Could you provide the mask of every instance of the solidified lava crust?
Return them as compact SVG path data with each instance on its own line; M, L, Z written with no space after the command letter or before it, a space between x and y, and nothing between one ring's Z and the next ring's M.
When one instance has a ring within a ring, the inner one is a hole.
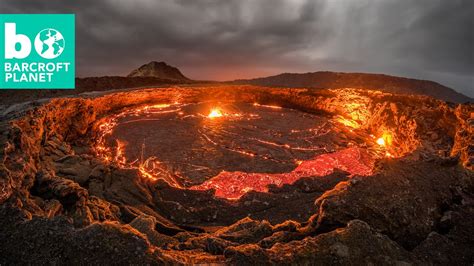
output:
M473 159L473 105L453 105L427 97L401 95L353 89L326 90L267 88L248 86L215 86L159 89L145 89L87 95L32 103L8 109L2 116L0 183L0 240L0 263L61 263L66 257L69 263L109 263L112 256L116 263L150 264L174 263L281 264L397 264L401 263L472 264L474 236Z

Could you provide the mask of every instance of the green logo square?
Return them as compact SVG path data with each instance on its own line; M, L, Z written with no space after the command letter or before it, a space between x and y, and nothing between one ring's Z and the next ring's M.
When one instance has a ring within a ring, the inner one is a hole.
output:
M0 89L75 89L75 14L0 14Z

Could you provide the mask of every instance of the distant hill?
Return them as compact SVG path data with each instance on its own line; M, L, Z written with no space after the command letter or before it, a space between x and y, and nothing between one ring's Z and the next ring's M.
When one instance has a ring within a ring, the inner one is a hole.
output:
M76 78L76 89L39 89L11 90L0 90L0 105L5 104L12 104L25 101L29 101L44 98L60 97L70 95L75 95L86 92L98 91L102 91L131 88L146 87L159 87L171 85L182 85L195 83L192 81L182 81L149 77L134 77L112 76L105 76L101 77L96 77Z
M190 79L184 76L178 68L169 65L164 62L151 61L153 62L145 64L134 70L130 72L130 74L126 77L151 77L170 80L183 81L190 81Z
M84 92L101 91L130 88L145 87L161 87L166 85L183 84L192 84L196 82L184 76L177 68L170 66L163 62L152 61L132 71L127 77L121 76L110 76L94 77L76 78L75 83L75 89L70 89L60 90L56 89L26 90L0 90L0 105L5 104L10 104L44 98L58 97L79 94Z
M425 95L431 96L438 99L457 103L472 102L473 99L438 83L431 81L406 78L379 74L355 73L348 73L321 71L322 72L304 73L285 73L273 76L253 79L241 80L232 81L233 83L258 85L262 86L283 87L298 87L321 88L344 88L348 87L355 88L376 89L386 92Z

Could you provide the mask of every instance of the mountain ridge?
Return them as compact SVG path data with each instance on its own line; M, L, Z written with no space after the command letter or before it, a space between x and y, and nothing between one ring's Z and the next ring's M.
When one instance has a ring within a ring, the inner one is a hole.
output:
M244 84L271 87L292 87L324 89L351 88L378 90L386 92L416 95L424 95L450 102L459 103L474 102L473 99L439 83L432 81L393 76L384 74L335 72L327 71L322 71L302 73L283 73L272 76L249 79L241 79L223 82L198 80L192 80L183 75L179 69L164 62L152 61L133 70L126 76L105 76L76 78L76 90L57 90L53 89L37 90L0 90L0 104L4 104L44 98L78 94L84 92L143 87L159 87L167 85L176 85L209 84L213 83L220 84Z
M409 94L425 95L450 102L462 103L467 102L473 102L473 99L448 87L433 81L408 78L382 74L349 72L316 71L318 72L294 73L282 73L277 75L250 79L239 79L230 82L238 84L247 84L263 86L284 87L300 87L325 89L334 88L345 88L349 87L354 88L380 90L385 92Z

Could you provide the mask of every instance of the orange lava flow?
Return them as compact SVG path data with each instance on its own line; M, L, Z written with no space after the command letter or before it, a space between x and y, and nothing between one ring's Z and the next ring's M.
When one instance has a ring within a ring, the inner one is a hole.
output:
M346 149L331 153L316 156L313 160L303 161L290 173L273 174L257 173L231 172L222 172L216 176L199 185L191 187L192 190L204 190L215 189L215 196L217 197L235 200L239 198L249 191L268 192L268 185L274 185L281 186L285 184L291 184L303 177L320 176L325 176L330 174L336 169L340 169L348 172L352 175L360 175L364 176L371 175L374 161L366 150L358 148L346 148Z

